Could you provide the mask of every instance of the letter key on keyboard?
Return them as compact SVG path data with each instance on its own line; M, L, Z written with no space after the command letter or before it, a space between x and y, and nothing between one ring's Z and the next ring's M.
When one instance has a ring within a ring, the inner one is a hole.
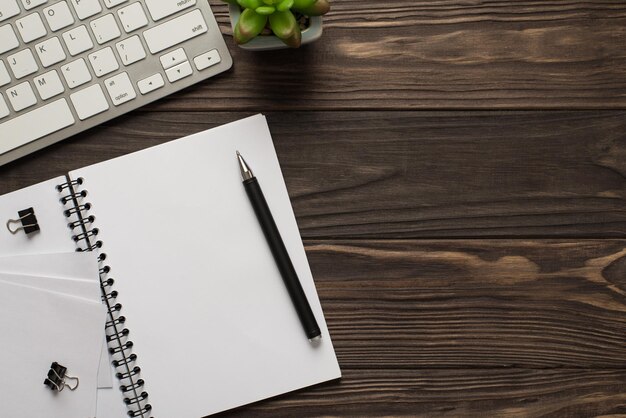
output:
M0 87L8 84L11 82L11 78L5 65L1 60L0 63Z
M70 0L73 6L79 19L83 20L97 14L102 11L102 9L98 0Z
M34 83L42 99L45 100L58 95L64 92L64 88L56 69L38 76L34 79Z
M1 22L19 14L20 12L20 8L15 0L2 0L0 3L0 22Z
M23 110L36 104L36 98L32 89L28 81L26 81L11 88L6 91L7 96L8 96L12 106L16 112Z
M11 113L10 112L6 103L4 99L0 93L0 119L1 119L9 115Z
M12 27L9 25L5 25L0 28L0 54L13 50L19 46L19 42Z
M43 13L52 31L57 31L67 27L74 24L74 19L68 5L66 1L61 1L61 2L54 4L51 6L43 9Z
M15 78L20 79L34 73L38 70L38 66L30 49L24 49L8 57L8 61Z

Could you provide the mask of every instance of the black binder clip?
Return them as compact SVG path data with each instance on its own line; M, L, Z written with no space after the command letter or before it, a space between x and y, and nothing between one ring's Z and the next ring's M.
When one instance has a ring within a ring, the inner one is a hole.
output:
M37 219L35 215L34 209L32 208L25 209L18 212L18 219L11 219L7 221L6 226L10 233L16 235L19 231L23 230L27 235L40 230ZM11 226L16 224L21 225L14 229Z
M60 392L66 387L73 391L77 389L79 385L79 379L76 377L69 376L66 374L67 368L61 365L56 362L53 362L50 367L47 377L44 381L44 385L48 386L51 390L56 392ZM73 381L73 385L67 382L69 380Z

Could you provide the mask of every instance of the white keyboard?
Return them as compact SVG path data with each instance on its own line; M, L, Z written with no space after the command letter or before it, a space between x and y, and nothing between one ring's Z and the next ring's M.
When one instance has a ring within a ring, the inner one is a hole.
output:
M206 0L0 0L0 165L16 159L226 70L232 66L232 60Z

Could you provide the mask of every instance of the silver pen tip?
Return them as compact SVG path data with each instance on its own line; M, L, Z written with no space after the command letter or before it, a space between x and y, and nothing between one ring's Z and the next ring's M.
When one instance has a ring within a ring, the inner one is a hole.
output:
M237 157L238 159L241 172L241 177L242 175L243 180L248 180L254 177L252 170L251 170L242 156L239 151L236 151Z

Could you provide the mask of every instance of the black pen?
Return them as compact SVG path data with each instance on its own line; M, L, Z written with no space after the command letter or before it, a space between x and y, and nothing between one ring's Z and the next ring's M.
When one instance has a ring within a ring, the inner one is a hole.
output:
M321 336L321 332L302 287L299 279L292 263L261 189L257 179L239 152L237 150L237 156L239 163L244 187L257 217L294 306L307 336L310 341L319 340Z

